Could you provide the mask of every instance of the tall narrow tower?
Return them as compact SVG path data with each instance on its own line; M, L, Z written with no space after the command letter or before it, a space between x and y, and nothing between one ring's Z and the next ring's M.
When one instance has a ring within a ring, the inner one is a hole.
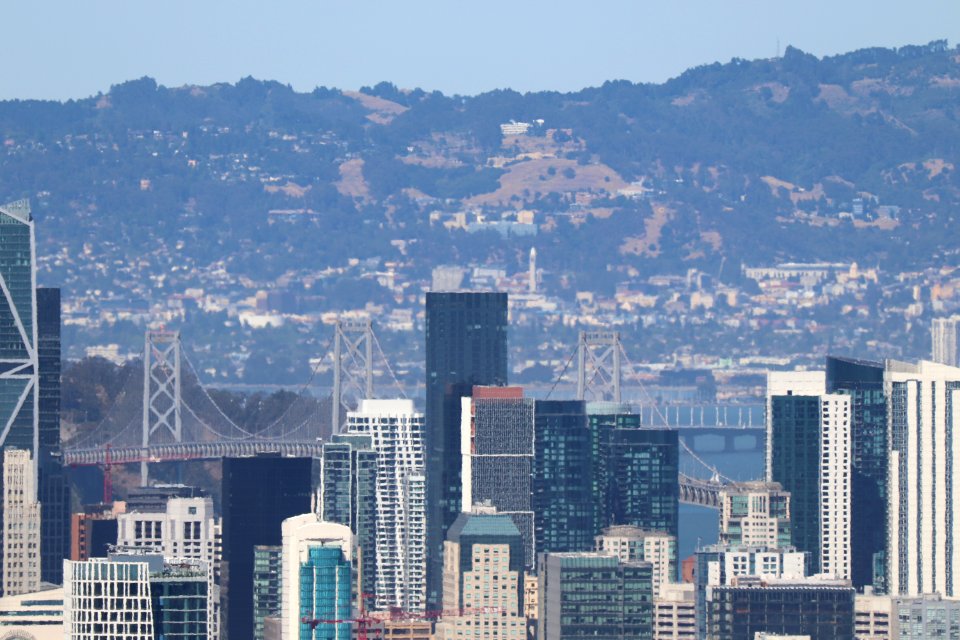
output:
M500 292L428 292L426 299L426 413L425 436L427 477L428 609L439 608L443 582L443 544L447 531L461 513L461 464L460 447L461 397L469 396L474 385L504 385L507 381L507 294Z
M0 396L4 397L0 411L0 449L15 448L30 450L32 461L37 462L40 445L38 418L38 359L37 350L35 242L34 225L28 201L23 200L12 203L0 205L0 223L4 226L0 237L0 342Z
M529 254L529 264L528 285L529 293L536 293L537 284L536 263L536 255L537 257L536 249L532 247Z

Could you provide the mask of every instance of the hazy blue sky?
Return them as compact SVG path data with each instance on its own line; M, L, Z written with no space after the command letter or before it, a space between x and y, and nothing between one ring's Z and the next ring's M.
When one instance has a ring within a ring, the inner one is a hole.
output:
M768 57L790 44L821 56L869 46L897 46L947 38L953 47L960 39L960 0L663 0L655 3L642 0L331 0L258 2L209 0L0 0L3 40L0 50L0 98L63 98L88 96L119 82L148 75L169 86L234 81L247 75L289 83L301 91L322 85L353 89L387 79L398 85L470 94L495 88L572 90L614 79L662 81L696 65L730 59Z

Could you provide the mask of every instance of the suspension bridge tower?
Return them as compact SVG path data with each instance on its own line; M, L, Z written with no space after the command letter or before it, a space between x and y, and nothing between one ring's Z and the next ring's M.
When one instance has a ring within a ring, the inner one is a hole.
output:
M617 403L621 402L621 360L622 348L619 331L580 331L577 352L578 362L577 399L586 400L588 392L594 400L611 400Z
M345 418L344 409L348 409L347 400L351 394L356 401L358 398L374 398L373 370L375 338L370 319L360 320L338 319L335 330L333 364L332 433L339 433Z
M183 439L181 412L181 344L179 331L147 331L145 335L144 359L142 441L141 463L141 485L146 487L148 480L148 450L152 443L179 444Z

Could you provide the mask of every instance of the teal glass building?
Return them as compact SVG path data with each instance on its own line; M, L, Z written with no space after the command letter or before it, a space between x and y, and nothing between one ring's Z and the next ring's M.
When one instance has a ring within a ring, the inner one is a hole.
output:
M300 579L299 618L331 621L314 625L300 623L300 640L348 640L351 636L352 623L348 622L331 622L340 620L347 621L351 618L351 595L352 573L351 563L339 545L309 547L306 561L301 563L299 573Z

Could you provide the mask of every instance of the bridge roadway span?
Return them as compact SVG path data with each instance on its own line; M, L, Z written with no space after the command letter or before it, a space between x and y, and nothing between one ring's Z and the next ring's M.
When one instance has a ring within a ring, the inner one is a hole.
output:
M322 442L241 441L231 442L189 443L135 447L80 449L68 450L64 452L65 463L71 465L133 464L145 461L151 462L208 459L247 456L270 452L276 452L283 456L304 457L321 457ZM697 479L681 473L679 477L679 502L716 509L720 508L720 491L728 485L718 481Z
M122 464L186 460L213 459L224 457L239 457L274 452L284 456L299 457L320 457L322 452L322 441L294 441L250 440L248 441L217 441L202 443L157 444L146 447L122 447L78 449L66 449L64 453L64 462L69 465L87 465Z

